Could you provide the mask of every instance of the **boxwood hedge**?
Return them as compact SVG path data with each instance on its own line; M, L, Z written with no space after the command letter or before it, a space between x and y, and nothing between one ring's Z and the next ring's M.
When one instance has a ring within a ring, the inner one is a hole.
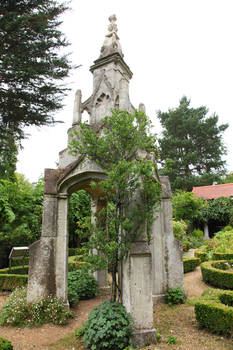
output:
M200 259L201 262L204 262L209 260L208 253L198 249L196 251L195 249L194 255L195 257Z
M198 258L183 258L184 273L186 273L194 270L200 263L200 259Z
M233 259L233 253L218 253L214 252L212 255L212 260L228 260Z
M195 311L196 319L200 325L202 327L206 328L210 331L214 333L228 335L233 335L233 291L227 291L216 289L208 289L203 293L201 298L196 302L195 307Z
M233 265L233 260L221 260L217 261L211 261L205 262L201 264L201 269L202 275L204 282L205 282L215 287L218 287L224 289L233 289L233 272L229 267ZM227 267L228 264L228 268Z

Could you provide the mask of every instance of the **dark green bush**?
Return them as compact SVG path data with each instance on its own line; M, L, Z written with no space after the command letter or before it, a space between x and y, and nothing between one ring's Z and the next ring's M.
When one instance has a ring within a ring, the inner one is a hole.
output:
M43 299L41 299L36 302L32 303L28 303L26 299L27 290L24 288L16 289L11 295L7 302L3 307L1 311L0 318L0 324L6 326L14 326L18 327L25 326L30 327L35 326L39 326L46 323L51 323L59 325L63 325L67 323L69 318L73 317L73 313L68 310L62 299L50 297Z
M0 274L0 290L3 290L12 291L16 288L19 287L26 286L28 281L28 275L9 274Z
M200 264L200 259L198 258L183 258L183 262L184 272L185 273L192 271Z
M10 341L4 338L0 338L0 350L13 350L13 347Z
M167 293L165 295L166 301L170 306L175 304L184 303L185 301L185 295L183 289L180 287L176 287L178 288L172 288L168 289Z
M68 299L70 303L71 307L72 306L79 300L92 298L96 296L98 292L98 286L94 276L87 272L83 270L76 270L68 273Z
M22 275L26 275L28 274L28 270L29 266L28 265L26 266L19 266L11 267L11 269L9 268L0 269L0 274L13 274Z
M195 250L194 255L195 257L200 259L201 262L204 262L209 260L209 258L208 253L198 249L199 250Z
M206 328L210 331L214 333L228 335L233 335L233 307L229 306L228 302L232 304L233 298L233 291L225 291L217 289L209 289L204 292L199 300L195 305L195 312L196 318L200 325L202 327Z
M29 258L27 255L24 259L22 258L18 258L12 259L12 264L11 262L12 267L14 266L18 266L29 265Z
M223 266L227 263L228 264L233 265L233 260L223 260L221 261L215 262L213 261L205 262L201 264L201 270L204 283L205 282L215 287L218 287L224 289L233 289L233 271L229 270L225 270L218 268ZM213 267L216 266L218 267Z
M233 259L233 253L218 253L214 252L212 255L212 260L228 260Z
M92 310L89 315L88 320L84 325L84 334L83 338L85 347L91 350L117 350L126 348L129 345L132 333L132 320L131 316L127 313L123 305L115 302L104 301L102 304Z

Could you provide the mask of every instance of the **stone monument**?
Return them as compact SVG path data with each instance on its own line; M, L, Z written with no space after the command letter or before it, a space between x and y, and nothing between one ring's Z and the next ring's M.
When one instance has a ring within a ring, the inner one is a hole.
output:
M30 245L30 261L28 291L28 301L32 301L52 295L63 298L67 303L68 247L68 198L75 191L82 189L86 190L92 197L92 213L99 209L99 194L90 185L91 181L98 181L106 178L104 171L96 163L85 158L81 155L76 156L69 154L68 147L59 153L59 165L57 169L45 169L45 181L43 215L42 234L40 240ZM130 252L119 268L119 275L122 292L122 302L133 317L135 330L133 340L136 345L142 346L155 341L155 330L153 326L153 304L163 300L167 289L179 286L183 287L183 275L182 250L178 242L173 235L170 185L167 177L161 177L162 195L160 212L152 227L152 240L150 246L143 235L139 237L133 242ZM85 110L89 115L89 124L93 126L100 124L102 118L111 114L111 109L116 108L132 113L135 109L129 99L129 82L132 77L132 72L124 60L122 51L117 32L116 16L112 14L109 18L110 24L99 57L90 68L93 75L93 94L83 102L81 90L77 90L75 95L72 126L68 131L68 143L72 130L79 130L79 124L82 120L82 114ZM96 278L100 288L105 288L107 284L107 271L96 271ZM138 110L145 111L145 106L141 103Z

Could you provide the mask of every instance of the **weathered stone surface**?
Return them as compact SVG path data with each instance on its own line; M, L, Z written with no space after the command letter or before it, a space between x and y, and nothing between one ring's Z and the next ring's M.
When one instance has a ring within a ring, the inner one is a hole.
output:
M43 237L38 241L34 242L30 247L29 275L28 288L27 301L32 302L40 298L45 298L50 295L54 295L55 287L55 266L54 261L55 247L55 238Z
M42 236L45 237L56 237L57 233L57 197L54 195L50 195L46 194L44 195L43 208L42 231Z
M156 330L154 329L151 329L147 330L142 330L134 331L133 334L132 338L133 346L139 348L137 347L142 347L147 346L151 344L156 344Z

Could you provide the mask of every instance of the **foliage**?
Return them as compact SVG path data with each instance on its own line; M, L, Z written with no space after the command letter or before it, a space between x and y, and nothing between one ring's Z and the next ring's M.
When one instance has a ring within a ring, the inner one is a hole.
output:
M88 320L84 325L84 343L85 347L91 350L116 350L123 349L129 345L130 340L132 333L132 320L130 315L126 311L123 305L115 302L104 301L100 306L96 307L89 313Z
M26 286L28 282L28 277L27 275L11 274L1 274L0 272L0 290L12 291L17 288L20 287Z
M88 238L89 234L88 228L90 223L91 217L91 199L89 194L85 190L81 190L73 193L69 199L69 246L75 248L80 246L81 238Z
M187 225L183 220L177 221L174 220L172 221L173 225L173 231L174 235L177 240L182 241L185 236L187 227Z
M200 257L202 262L211 259L214 253L215 254L223 254L227 256L230 254L229 257L233 254L233 230L229 231L220 231L216 233L214 238L206 241L204 243L198 250L195 254L196 257ZM202 259L201 257L202 254Z
M41 233L42 215L43 189L43 181L41 178L36 184L32 185L20 174L16 174L16 181L14 182L7 180L0 180L0 257L1 255L0 266L8 265L8 256L10 251L13 246L27 246L39 238Z
M233 335L233 307L227 305L226 300L230 303L233 299L233 291L225 291L217 289L207 289L202 295L202 296L195 305L195 312L196 318L200 325L202 327L206 328L210 331L214 333L228 335Z
M10 341L4 338L0 338L0 350L13 350L13 347Z
M175 195L172 198L173 216L175 220L184 220L189 222L193 222L196 219L201 215L201 209L205 206L205 202L200 198L195 197L193 193L189 192L177 191Z
M68 75L71 65L66 54L62 53L62 49L69 45L59 28L61 21L59 18L67 9L67 3L53 0L33 0L29 1L23 0L14 1L2 0L0 6L0 39L1 43L0 52L0 75L1 77L0 88L0 173L5 179L9 172L13 172L14 168L10 170L8 162L11 158L10 152L13 150L12 157L17 156L14 148L20 139L24 138L23 127L30 125L42 126L54 123L52 112L62 108L62 100L68 88L60 83Z
M103 170L107 179L92 184L92 188L102 194L100 199L103 209L98 212L96 224L89 227L92 233L88 247L91 252L95 248L103 254L90 258L100 264L109 264L112 277L112 288L111 299L116 301L118 287L116 276L118 263L126 255L130 248L130 243L136 235L140 235L145 230L149 240L151 225L154 219L155 210L160 200L160 184L155 180L157 168L153 159L157 154L154 136L150 134L151 124L148 118L144 113L135 111L132 115L125 111L113 110L111 115L103 119L99 128L84 124L80 124L80 131L73 139L70 145L71 152L78 153L96 162Z
M98 291L98 286L94 276L87 272L83 270L76 270L68 273L68 299L70 303L71 307L72 306L79 300L92 298L96 296Z
M163 173L169 176L171 183L172 189L192 190L193 186L209 185L216 181L222 173L224 169L225 162L221 157L227 153L222 141L222 133L227 129L228 125L224 124L218 126L218 116L215 114L207 117L208 109L203 106L196 108L190 108L190 101L184 96L180 101L179 106L175 109L171 109L167 112L158 111L158 116L163 128L162 138L159 140L161 156L161 162L164 168Z
M202 277L204 281L205 282L215 287L217 287L223 289L233 289L233 269L229 269L224 270L223 268L227 266L228 263L232 268L233 266L233 260L223 260L216 262L210 261L202 263L201 266Z
M172 288L168 289L167 293L165 294L166 302L167 302L169 306L176 304L183 303L185 302L185 297L184 290L180 287L176 287L178 288Z
M197 238L202 239L204 235L204 232L202 230L198 229L194 229L192 232L192 236L196 237Z
M208 205L204 206L202 210L202 220L206 222L210 220L214 220L215 222L219 222L222 226L224 225L228 225L231 221L233 218L233 198L221 197L214 199L210 201L208 201Z
M197 259L198 257L202 263L203 262L208 261L210 257L208 253L209 252L204 251L200 249L196 249L198 250L195 250L194 255Z
M0 324L6 326L26 327L39 326L46 323L52 323L58 325L63 325L67 323L69 318L75 316L67 308L64 304L63 300L51 297L41 299L33 303L27 303L26 296L27 290L24 288L20 289L16 289L11 295L7 302L3 307L1 311Z
M176 336L170 335L167 337L166 343L170 345L175 344L177 344L177 340L178 341Z
M183 258L183 262L184 272L185 273L192 271L194 271L194 270L200 263L200 259L198 258Z

